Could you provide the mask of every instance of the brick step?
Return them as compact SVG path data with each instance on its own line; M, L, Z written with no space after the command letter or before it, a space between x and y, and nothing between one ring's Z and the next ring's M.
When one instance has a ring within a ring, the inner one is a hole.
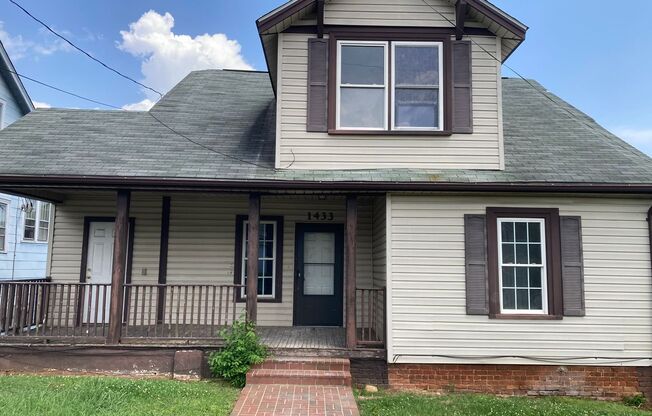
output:
M317 370L276 369L270 369L260 368L258 369L251 369L247 374L246 378L247 384L270 384L293 385L304 385L308 386L312 385L331 386L351 386L351 375L349 371Z
M265 360L267 361L260 364L253 366L252 369L264 369L287 370L304 370L308 371L312 370L329 371L350 371L350 362L348 359L340 358L318 357L276 357Z

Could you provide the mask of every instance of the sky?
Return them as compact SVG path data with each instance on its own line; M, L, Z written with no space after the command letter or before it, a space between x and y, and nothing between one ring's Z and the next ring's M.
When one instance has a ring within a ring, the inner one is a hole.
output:
M647 154L652 155L652 78L648 74L652 64L652 56L649 52L652 38L648 17L652 12L652 0L630 0L617 9L611 0L492 0L496 5L529 26L526 40L506 63L520 74L535 80ZM227 68L267 70L255 24L256 19L284 2L284 0L129 0L81 0L35 1L17 0L32 13L96 57L154 89L165 92L193 69ZM7 0L0 0L0 37L19 72L44 82L115 106L133 110L147 109L159 96L106 70L49 33ZM25 80L26 87L37 106L84 108L102 108L97 105L67 96ZM503 76L517 76L504 66Z

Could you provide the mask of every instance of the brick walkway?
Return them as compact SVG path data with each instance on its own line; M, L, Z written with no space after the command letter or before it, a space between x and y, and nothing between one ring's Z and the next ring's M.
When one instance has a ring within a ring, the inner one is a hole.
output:
M284 384L250 384L243 389L233 411L231 416L311 416L315 415L322 416L358 416L359 414L351 387L345 386L308 386Z

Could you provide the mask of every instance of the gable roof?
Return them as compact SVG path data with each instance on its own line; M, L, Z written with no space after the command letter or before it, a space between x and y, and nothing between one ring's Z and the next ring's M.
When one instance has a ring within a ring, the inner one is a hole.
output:
M296 187L329 188L356 187L360 189L492 189L547 189L568 187L573 189L652 192L652 160L598 125L595 121L532 81L533 86L519 79L505 79L503 83L505 170L427 170L405 169L355 170L310 170L274 169L275 137L275 101L267 73L239 71L206 70L193 72L184 79L149 112L134 112L60 109L37 109L0 132L0 184L6 187L23 184L108 184L129 186L244 187L291 188Z
M16 70L12 63L8 54L1 41L0 42L0 75L6 83L16 101L24 115L35 109L34 106L20 78L17 74Z

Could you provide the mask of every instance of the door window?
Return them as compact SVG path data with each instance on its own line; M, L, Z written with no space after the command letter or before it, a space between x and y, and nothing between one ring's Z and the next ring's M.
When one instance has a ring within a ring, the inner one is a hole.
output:
M306 232L304 236L304 295L334 295L335 291L335 236L333 233L321 232Z

